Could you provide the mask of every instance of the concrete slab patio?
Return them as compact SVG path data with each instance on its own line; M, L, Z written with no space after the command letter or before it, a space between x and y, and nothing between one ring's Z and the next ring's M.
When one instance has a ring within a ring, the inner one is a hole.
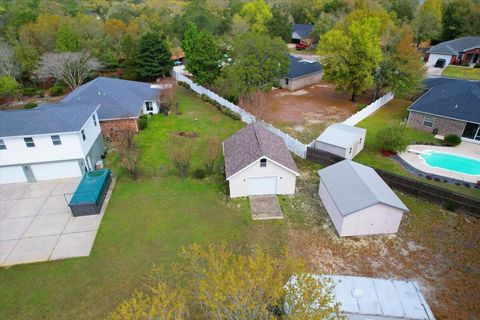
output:
M9 266L19 264L86 256L90 254L99 227L114 186L115 180L111 182L101 213L97 215L80 217L73 217L67 203L71 194L75 191L80 179L63 179L29 183L9 184L0 186L0 266Z
M265 195L261 196L250 196L249 198L252 215L253 220L261 220L280 219L284 218L276 196L274 195Z

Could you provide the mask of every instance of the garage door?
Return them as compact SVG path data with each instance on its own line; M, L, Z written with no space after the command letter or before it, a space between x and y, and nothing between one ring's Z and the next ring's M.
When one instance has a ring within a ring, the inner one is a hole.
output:
M27 182L27 179L23 170L21 166L10 166L8 167L0 167L0 184L15 183L23 182Z
M258 177L254 178L249 178L248 183L248 189L249 195L257 195L276 194L276 177Z
M64 178L81 177L82 175L78 161L67 161L63 162L59 162L39 164L31 165L32 171L37 181L53 179L60 179Z

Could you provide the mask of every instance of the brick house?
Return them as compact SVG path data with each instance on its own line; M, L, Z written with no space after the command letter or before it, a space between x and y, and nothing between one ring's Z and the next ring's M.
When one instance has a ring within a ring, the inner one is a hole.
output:
M427 51L427 66L433 66L440 59L445 59L445 65L454 64L458 65L467 63L472 64L480 63L480 36L468 36L465 37L447 41L440 43L434 46Z
M99 105L98 115L102 131L105 136L111 136L120 131L126 130L134 133L138 132L138 119L141 114L155 114L159 112L159 99L160 89L154 85L147 83L104 77L99 77L77 88L68 94L62 101L69 104L92 104Z
M280 82L280 86L289 90L293 91L318 83L322 79L323 73L323 68L321 64L317 61L311 60L307 60L291 55L289 57L290 61L289 70L287 74Z
M430 132L441 135L454 134L461 136L463 140L480 143L480 82L476 81L459 80L446 82L433 87L411 105L409 107L408 126L416 129Z

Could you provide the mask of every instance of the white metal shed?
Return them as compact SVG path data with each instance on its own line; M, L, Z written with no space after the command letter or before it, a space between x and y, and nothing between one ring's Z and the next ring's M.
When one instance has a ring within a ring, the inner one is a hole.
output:
M319 171L320 178L319 195L340 237L379 234L391 234L397 232L404 212L410 211L373 169L349 160L344 160Z
M366 129L356 127L338 123L326 128L322 134L314 141L313 147L316 149L332 153L347 159L352 159L363 149L366 133Z

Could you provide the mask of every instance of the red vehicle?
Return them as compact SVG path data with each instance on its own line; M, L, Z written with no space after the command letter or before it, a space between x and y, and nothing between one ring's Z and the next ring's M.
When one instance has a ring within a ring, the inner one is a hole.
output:
M295 46L296 50L304 50L308 48L310 46L307 44L303 43L299 43Z

